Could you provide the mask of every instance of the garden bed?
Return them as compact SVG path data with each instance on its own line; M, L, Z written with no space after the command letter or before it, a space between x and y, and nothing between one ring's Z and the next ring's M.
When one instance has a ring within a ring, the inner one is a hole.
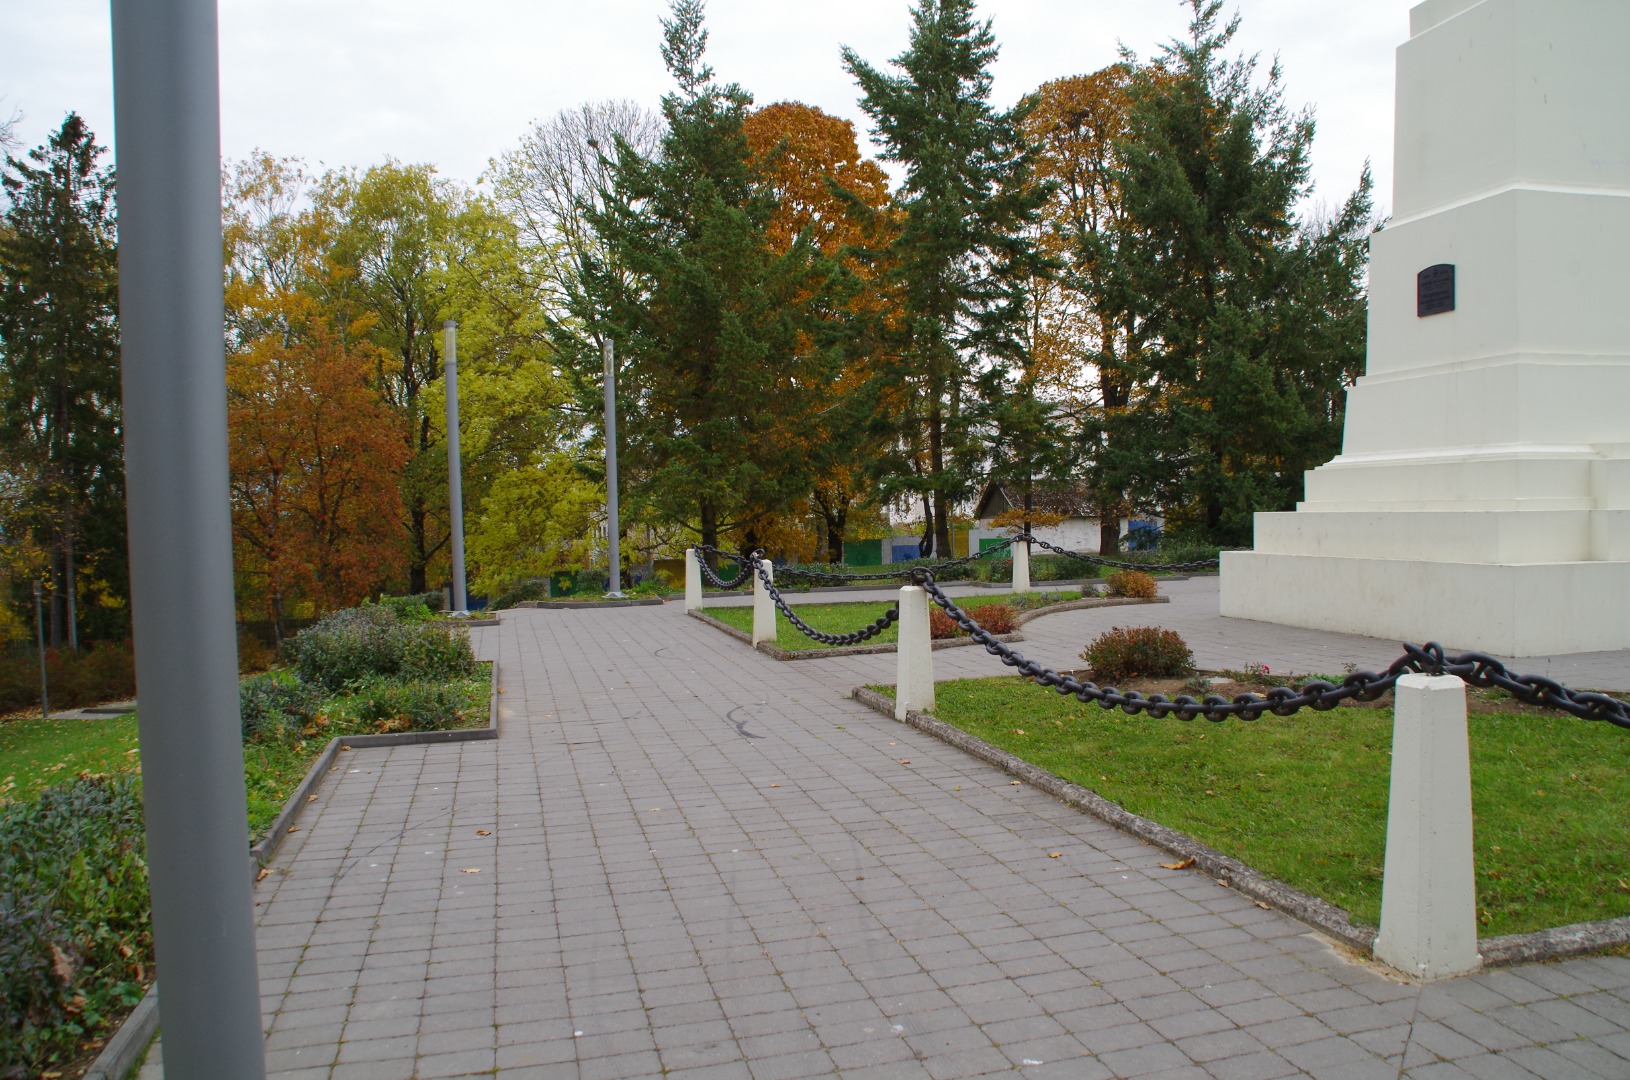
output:
M1373 706L1215 724L1133 716L1042 691L1017 677L939 682L934 717L914 713L908 722L999 766L1061 799L1172 852L1201 870L1319 927L1358 949L1369 949L1379 915L1392 724L1390 699ZM1630 770L1623 731L1474 691L1469 695L1480 949L1488 963L1510 962L1630 942L1630 861L1617 811L1630 797ZM857 688L856 697L892 716L892 687ZM1136 679L1119 687L1145 693L1194 691ZM1214 688L1225 696L1250 687Z
M1067 599L1068 594L1033 592L1015 596L963 597L957 605L976 619L979 608L1016 602L1020 607L1013 620L1019 626L1043 615L1072 610L1169 602L1166 598L1087 597ZM794 629L778 610L776 618L777 634L776 643L762 642L756 648L775 659L788 660L896 652L899 627L891 626L867 643L849 646L826 646ZM846 633L871 623L893 606L894 601L860 601L829 604L813 604L796 608L801 619L823 633ZM713 607L689 611L690 615L748 644L752 644L752 608L744 606ZM940 649L974 644L971 638L961 633L954 637L934 640L931 648ZM1023 636L1015 633L993 635L1002 642L1023 641Z

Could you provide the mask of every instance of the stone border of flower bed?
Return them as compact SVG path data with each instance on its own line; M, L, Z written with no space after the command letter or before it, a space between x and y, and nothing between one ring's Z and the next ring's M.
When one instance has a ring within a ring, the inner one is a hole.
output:
M1372 956L1376 930L1353 924L1347 911L1268 876L1182 833L1132 813L1091 790L1065 780L929 714L910 711L903 722L996 767L1068 805L1193 864L1193 868L1254 899L1294 917L1366 956ZM1483 969L1576 956L1630 943L1630 916L1525 933L1482 939L1477 943ZM866 687L854 687L851 697L893 720L895 701Z
M292 829L291 825L309 803L308 797L329 773L337 753L354 749L486 740L498 738L499 663L492 659L490 675L489 716L487 727L437 731L338 736L330 740L260 841L249 848L249 870L252 883ZM112 1035L82 1080L125 1080L140 1063L159 1028L156 984Z
M662 597L614 600L566 601L522 601L515 604L515 609L542 609L546 610L622 608L641 606L659 606L666 602Z

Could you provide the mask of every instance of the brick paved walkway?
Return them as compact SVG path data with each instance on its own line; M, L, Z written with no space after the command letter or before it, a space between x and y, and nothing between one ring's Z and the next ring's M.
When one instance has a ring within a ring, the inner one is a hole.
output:
M1340 955L1302 925L1192 872L1161 869L1162 854L844 696L857 681L892 681L893 655L776 663L687 618L674 603L662 608L505 612L502 627L476 631L478 651L503 665L503 736L495 742L346 753L256 894L269 1066L274 1077L400 1080L410 1077L627 1078L969 1077L1016 1072L1028 1077L1393 1078L1630 1078L1630 958L1597 958L1503 970L1421 988ZM1048 663L1068 662L1091 634L1113 623L1153 622L1186 630L1205 664L1259 662L1315 670L1319 657L1388 662L1394 645L1215 619L1215 582L1173 583L1173 605L1056 615L1026 626L1026 650ZM995 661L972 648L936 653L941 677L996 671ZM1580 672L1623 670L1622 657L1567 659Z

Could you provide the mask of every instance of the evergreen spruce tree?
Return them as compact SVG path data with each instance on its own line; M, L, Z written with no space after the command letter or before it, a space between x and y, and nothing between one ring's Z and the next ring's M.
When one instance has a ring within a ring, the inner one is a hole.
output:
M97 165L103 151L78 114L70 114L48 142L22 159L8 156L2 181L9 202L0 231L0 410L7 420L0 428L0 452L25 489L25 521L4 523L5 529L25 529L47 556L51 643L77 648L81 622L92 636L118 638L127 634L124 600L128 595L121 435L113 171ZM81 589L93 582L95 595L113 602L81 609Z
M618 362L619 460L629 512L691 527L710 546L733 530L748 547L757 541L756 526L808 496L820 466L821 447L799 436L839 373L840 355L832 341L833 291L842 271L804 235L780 252L766 237L777 199L753 168L743 122L753 98L740 85L719 83L703 59L707 39L701 0L674 0L661 54L678 87L661 101L667 128L657 155L647 160L619 137L603 209L585 211L603 244L585 255L572 305L575 322L560 339L561 355L576 358L587 408L599 412L600 354L587 341L614 338Z
M1109 274L1123 325L1136 330L1128 351L1139 367L1130 383L1140 389L1118 427L1120 453L1140 458L1146 485L1165 509L1169 528L1226 544L1249 544L1253 511L1290 510L1302 493L1302 474L1339 450L1345 390L1363 369L1363 277L1370 206L1369 172L1332 220L1312 225L1298 221L1297 206L1310 191L1308 157L1315 126L1310 110L1293 113L1285 106L1277 65L1255 86L1256 60L1223 56L1239 22L1218 23L1222 0L1191 0L1190 39L1167 46L1135 83L1127 137L1120 149L1123 225L1113 242L1099 248L1117 263Z
M994 422L1009 419L1013 436L1041 440L1047 414L1032 403L1010 400L1026 366L1023 345L1029 282L1046 267L1033 242L1037 217L1049 191L1030 179L1034 154L1020 127L1029 102L1002 112L991 106L992 67L998 52L990 22L975 22L972 0L917 0L908 50L894 61L898 74L881 73L845 47L844 63L863 91L862 107L872 119L882 157L904 166L905 178L896 200L902 222L897 237L877 259L897 309L888 331L885 395L898 453L879 462L885 494L913 494L924 502L929 554L950 554L949 510L972 494L990 459L988 440L1002 435ZM1039 443L1011 455L1008 464L1023 471L1038 461Z

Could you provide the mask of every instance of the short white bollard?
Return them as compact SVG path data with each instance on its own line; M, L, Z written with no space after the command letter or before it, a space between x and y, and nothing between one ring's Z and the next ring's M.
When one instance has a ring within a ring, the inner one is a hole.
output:
M703 596L703 582L700 565L701 553L697 548L686 548L685 559L685 608L686 612L701 608Z
M928 712L934 708L934 683L928 594L921 586L905 586L900 590L899 605L895 718L903 721L908 711Z
M755 647L763 640L774 644L776 640L775 605L761 577L756 571L753 575L753 625L752 642ZM764 575L773 580L773 568L769 559L759 561Z
M1476 910L1471 797L1465 685L1459 677L1406 674L1396 684L1389 807L1380 928L1374 947L1375 958L1426 981L1454 976L1478 969Z
M1031 587L1029 559L1029 549L1027 541L1020 540L1014 542L1011 547L1012 561L1012 591L1016 593L1028 592Z

